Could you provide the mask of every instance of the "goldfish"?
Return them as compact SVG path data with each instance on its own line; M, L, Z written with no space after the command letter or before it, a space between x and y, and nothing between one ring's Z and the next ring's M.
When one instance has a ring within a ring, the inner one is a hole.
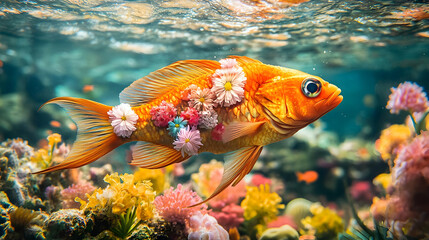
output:
M318 178L318 173L315 171L307 171L303 173L301 172L296 172L296 174L298 182L304 181L305 182L308 184L315 182Z
M342 102L341 90L336 86L318 77L293 69L265 64L257 60L242 56L232 56L218 61L210 60L182 60L160 69L134 82L120 93L120 104L114 107L81 98L67 97L60 97L49 100L46 104L55 103L65 108L78 127L77 138L67 158L57 165L49 167L36 173L46 173L58 170L81 167L94 161L121 145L130 142L138 142L133 148L131 164L142 168L156 169L184 161L203 152L218 154L225 153L224 173L219 185L209 197L194 206L208 201L230 185L235 186L251 171L264 146L290 137L298 131L338 106Z

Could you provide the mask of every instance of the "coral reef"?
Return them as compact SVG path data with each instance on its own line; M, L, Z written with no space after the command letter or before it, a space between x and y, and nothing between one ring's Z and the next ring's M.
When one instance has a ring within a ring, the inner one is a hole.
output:
M333 211L328 208L324 207L317 203L314 203L310 208L310 210L313 215L312 217L309 216L302 220L306 230L301 230L302 232L307 234L313 232L317 239L324 240L328 240L336 238L338 234L344 230L344 223L342 219Z
M49 239L80 239L84 236L87 229L87 223L85 218L78 209L66 209L64 210L60 210L51 214L49 218L45 222L45 227L47 231L46 236Z
M77 184L73 184L60 192L62 201L62 208L67 209L71 208L75 208L79 209L81 204L79 202L75 201L76 197L80 198L84 201L88 201L86 194L90 195L96 188L89 182L84 182Z

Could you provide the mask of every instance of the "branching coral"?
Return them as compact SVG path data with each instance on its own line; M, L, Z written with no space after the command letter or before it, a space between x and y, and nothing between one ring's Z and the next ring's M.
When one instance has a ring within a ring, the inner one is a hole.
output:
M261 185L258 187L247 187L247 193L245 199L241 202L241 206L244 210L244 216L245 220L251 220L255 221L258 234L260 236L265 229L268 223L276 218L279 212L279 209L283 209L284 205L279 203L283 200L279 196L276 192L271 193L269 185Z
M137 207L137 218L141 220L147 220L153 217L154 213L154 207L152 203L155 197L155 194L149 181L142 181L134 182L134 176L129 174L118 175L118 173L113 173L113 174L105 176L104 181L110 185L103 189L100 188L94 191L91 195L87 195L89 201L85 201L79 198L75 198L81 203L81 210L106 209L111 209L111 212L118 215L126 212L128 208Z
M315 202L310 208L310 210L313 215L312 217L309 216L302 220L302 222L305 226L308 231L302 231L303 233L307 232L311 232L315 231L315 235L317 239L324 240L328 240L337 238L338 233L342 232L344 228L344 222L335 212L328 208L326 208Z
M164 195L156 197L154 203L155 206L160 215L167 221L169 222L186 223L191 216L200 210L204 214L206 213L207 205L203 204L195 207L189 208L188 207L194 204L201 202L202 200L196 193L183 187L180 183L176 189L171 188L165 191Z

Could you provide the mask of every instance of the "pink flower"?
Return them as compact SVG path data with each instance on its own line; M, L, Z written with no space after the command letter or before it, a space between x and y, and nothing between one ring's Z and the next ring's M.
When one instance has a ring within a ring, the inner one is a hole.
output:
M200 112L200 116L199 125L201 128L209 129L213 129L218 123L218 114L213 109L209 109L211 110L208 110Z
M109 120L114 129L114 132L117 136L130 138L131 134L136 130L135 124L136 124L138 119L138 115L134 112L129 104L122 103L119 105L114 107L110 110L107 113L109 117Z
M222 136L225 130L225 126L221 123L220 123L212 130L211 134L212 138L213 139L217 141L221 141L222 140Z
M207 214L204 215L200 212L196 212L190 219L189 223L189 227L188 232L189 230L188 240L198 240L202 239L211 240L225 240L229 239L229 235L227 231L218 224L215 218Z
M209 88L207 88L200 90L199 87L196 91L191 94L191 97L189 102L189 106L199 111L205 111L213 109L213 105L215 97L214 92L213 94Z
M177 114L177 111L173 104L162 101L162 103L158 106L153 107L150 111L151 119L154 121L154 125L160 127L166 127L168 126L168 122L173 121Z
M242 101L241 100L244 98L244 87L247 79L242 68L237 65L239 64L233 64L233 60L224 60L222 65L221 61L221 69L217 69L212 76L213 88L210 90L216 94L215 104L216 103L224 107L228 107Z
M73 184L67 188L61 191L62 203L62 207L66 209L71 208L80 208L80 203L75 201L75 198L78 197L84 201L88 201L86 194L90 194L96 189L91 183L87 182L82 182L84 183L77 184Z
M391 113L397 113L401 110L409 111L414 112L423 112L427 110L428 106L428 100L426 94L420 86L415 83L407 82L399 84L398 88L391 88L392 93L390 94L388 102L386 108L390 109Z
M186 101L190 100L192 95L196 93L196 91L200 88L194 84L192 84L188 86L185 90L181 92L181 99L185 101Z
M189 155L197 155L198 153L198 149L203 145L201 142L200 131L195 128L190 129L189 125L185 128L182 128L179 132L177 138L178 139L173 142L174 147L177 151L181 151L183 158L185 153Z
M236 204L230 204L221 209L221 211L213 211L209 213L209 214L215 218L220 225L226 229L237 227L244 221L243 215L244 211L241 206L240 206Z
M189 208L187 207L202 201L202 200L196 193L188 189L186 189L179 183L177 187L174 191L172 187L165 191L164 195L159 196L155 198L154 203L155 207L159 213L166 221L170 222L187 223L190 217L197 212L207 213L207 205L203 204L195 207Z
M189 107L186 110L181 112L180 117L181 117L185 120L187 120L189 125L192 126L197 126L200 118L198 112L195 108Z

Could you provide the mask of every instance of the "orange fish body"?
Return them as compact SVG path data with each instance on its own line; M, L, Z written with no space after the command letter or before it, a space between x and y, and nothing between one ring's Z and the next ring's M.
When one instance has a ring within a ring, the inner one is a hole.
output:
M224 175L219 186L206 202L231 184L235 186L253 167L261 151L263 146L290 137L299 130L316 120L337 106L342 100L340 89L318 77L296 70L263 64L259 61L244 57L231 57L236 62L246 79L241 100L229 106L226 101L212 108L217 113L217 122L225 127L220 139L214 139L212 135L214 130L199 128L201 143L197 153L210 152L217 154L226 153ZM192 84L201 89L214 89L214 76L225 67L219 61L205 60L187 60L174 63L134 82L120 94L121 103L128 103L136 116L135 129L129 137L122 137L115 134L107 112L112 111L112 107L84 99L65 97L52 99L47 103L56 103L67 109L78 126L78 136L71 152L64 162L37 173L43 173L63 169L79 167L94 161L124 143L137 141L138 143L133 154L133 159L130 164L145 168L159 168L188 159L190 155L176 150L173 145L174 139L167 130L154 124L150 111L164 102L174 105L178 112L183 112L189 104L181 96ZM224 84L225 92L230 89L236 89Z
M308 184L315 182L318 178L318 173L315 171L307 171L303 173L299 172L296 173L297 178L298 182L304 181L305 182Z

